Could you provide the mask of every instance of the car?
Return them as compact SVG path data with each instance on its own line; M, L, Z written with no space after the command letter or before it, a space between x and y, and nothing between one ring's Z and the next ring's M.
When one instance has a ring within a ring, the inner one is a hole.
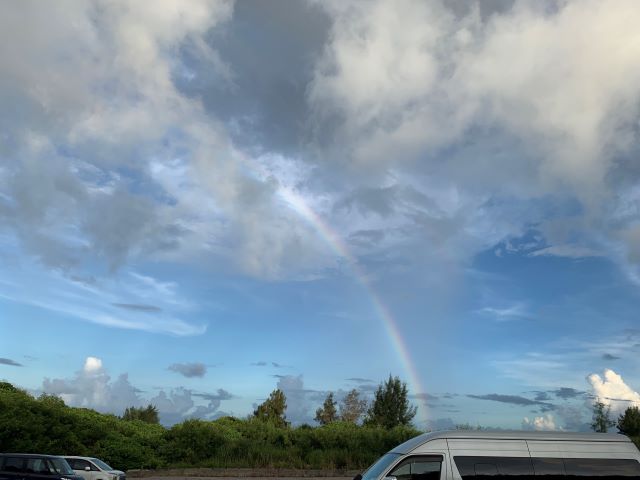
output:
M76 474L84 480L126 480L126 474L122 471L114 469L102 460L94 457L70 456L64 456L65 459Z
M64 458L58 456L39 454L0 453L0 480L84 480L76 475Z
M473 480L479 477L506 480L527 480L542 476L547 479L560 480L615 479L619 480L640 478L640 453L629 437L619 434L546 432L466 431L458 430L422 434L396 447L384 455L361 475L356 475L355 480Z

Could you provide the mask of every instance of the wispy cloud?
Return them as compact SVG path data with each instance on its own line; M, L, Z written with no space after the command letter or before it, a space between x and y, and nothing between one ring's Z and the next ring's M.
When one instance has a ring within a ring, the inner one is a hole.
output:
M507 307L484 307L478 310L477 312L483 315L491 318L498 322L509 321L520 319L528 319L533 318L532 314L523 303L518 303Z
M161 312L162 308L153 305L141 304L116 303L115 303L112 303L113 306L127 310L140 311L153 313L156 312Z

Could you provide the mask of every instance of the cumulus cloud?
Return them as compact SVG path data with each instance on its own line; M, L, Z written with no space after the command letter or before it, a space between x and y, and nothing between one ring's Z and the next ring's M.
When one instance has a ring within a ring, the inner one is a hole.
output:
M610 406L613 414L616 415L620 413L630 406L640 406L640 394L625 383L622 376L609 369L605 369L603 376L595 373L588 376L587 379L593 390L594 398Z
M175 363L169 366L168 370L178 373L188 378L198 377L200 378L204 377L207 371L207 368L205 364L198 362L194 363Z
M549 430L558 430L554 419L552 415L548 414L546 415L532 418L524 417L522 423L522 429L525 430L548 431Z
M151 398L143 397L141 390L132 385L126 373L119 375L114 381L106 371L100 358L91 356L86 358L83 367L71 378L44 378L41 388L42 392L58 396L71 406L91 408L101 412L121 415L126 408L133 406L137 407L152 404L158 408L161 424L170 425L188 418L204 418L209 419L224 415L219 409L222 401L231 399L234 395L223 389L218 389L216 394L199 393L183 388L163 390Z

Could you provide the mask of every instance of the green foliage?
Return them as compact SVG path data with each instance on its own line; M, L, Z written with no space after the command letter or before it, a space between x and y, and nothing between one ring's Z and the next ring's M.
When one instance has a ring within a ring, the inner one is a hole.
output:
M322 407L318 408L316 412L315 420L321 425L326 425L333 422L337 421L337 411L336 406L337 404L334 398L333 392L330 392L325 399Z
M360 398L360 394L356 389L352 389L343 399L340 404L340 420L344 422L348 422L356 424L358 423L364 414L367 408L367 404L366 400Z
M115 416L101 414L92 410L67 407L60 398L49 395L43 395L37 399L9 384L0 384L0 451L33 451L64 455L88 455L100 457L117 468L147 468L156 467L163 464L157 453L158 448L163 440L164 428L159 425L151 425L141 422L123 422Z
M379 385L375 393L374 400L367 413L365 424L370 425L379 425L388 428L392 428L398 426L409 426L417 411L417 408L409 403L408 396L408 390L406 384L397 377L393 377L390 375L387 381Z
M640 436L640 410L636 405L631 407L627 408L625 412L619 416L617 423L617 427L620 431L622 433L631 437L636 437Z
M137 408L133 406L126 409L122 417L123 420L131 421L134 420L139 420L146 423L159 424L159 419L158 412L157 408L153 405L149 404L146 408Z
M287 425L285 413L287 407L285 394L280 390L276 388L263 403L258 406L254 412L253 416L258 419L263 421L272 423L278 426L283 427Z
M403 426L388 429L381 426L359 426L353 423L337 421L320 427L301 426L293 428L268 416L243 420L225 416L214 421L188 420L167 429L160 425L147 423L139 419L126 420L87 409L67 407L59 397L47 395L36 398L6 383L0 383L0 451L33 451L52 454L95 456L120 469L175 467L273 467L332 469L336 468L355 469L365 468L386 451L420 433L412 428Z

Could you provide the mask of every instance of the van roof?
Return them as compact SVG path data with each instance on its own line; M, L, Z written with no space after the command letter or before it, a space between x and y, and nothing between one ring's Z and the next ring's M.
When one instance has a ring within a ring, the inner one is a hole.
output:
M621 434L595 433L556 432L528 431L475 431L453 430L451 431L438 431L419 435L394 448L392 452L405 454L411 452L416 448L429 441L437 439L481 439L504 440L541 440L564 441L583 441L588 442L592 441L603 442L632 442L629 438Z

